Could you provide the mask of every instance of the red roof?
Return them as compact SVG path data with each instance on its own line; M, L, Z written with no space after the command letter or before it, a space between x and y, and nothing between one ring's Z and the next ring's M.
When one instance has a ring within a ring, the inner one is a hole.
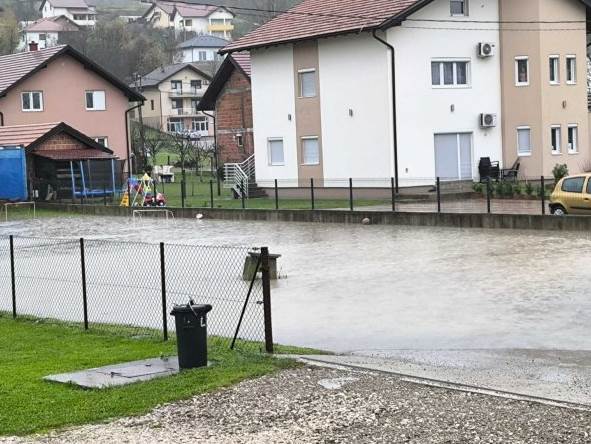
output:
M56 123L34 124L27 125L7 126L0 127L0 146L22 146L26 147L59 125L60 125L60 121Z
M250 53L246 51L242 52L237 52L230 55L235 62L244 72L247 76L251 77L251 60Z
M55 32L74 31L78 31L80 28L76 23L72 21L65 15L52 17L42 18L34 22L25 28L25 32Z
M174 5L175 11L179 13L181 17L186 18L207 17L220 8L216 6L193 4L175 3Z
M49 60L55 55L64 49L62 45L40 50L0 56L0 93L4 91L26 75L37 68L41 65Z
M402 16L414 6L425 4L425 0L305 0L288 11L278 16L241 38L223 48L221 52L231 52L285 43L353 32L377 29L389 19L398 16Z

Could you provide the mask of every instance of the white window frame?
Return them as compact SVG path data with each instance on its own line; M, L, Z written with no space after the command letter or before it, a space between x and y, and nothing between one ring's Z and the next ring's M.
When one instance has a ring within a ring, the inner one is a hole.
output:
M549 65L548 63L549 71L549 83L552 85L560 85L560 55L551 55L548 57ZM552 79L552 75L556 76ZM529 74L528 77L529 79Z
M320 165L320 159L321 155L320 150L320 141L318 136L307 136L301 138L301 147L302 165L305 166L315 166ZM315 140L317 144L318 155L318 159L317 162L309 163L305 162L304 143L309 140Z
M515 57L515 86L520 87L529 86L530 84L530 73L529 56L519 56ZM520 61L524 61L526 62L527 74L527 81L525 82L520 82L519 79L519 62L522 62Z
M199 50L201 51L198 51L198 57L199 61L207 61L207 51L203 50Z
M272 137L267 139L268 162L269 167L270 166L284 166L285 164L285 143L283 138L281 137ZM283 150L283 162L273 162L272 156L271 143L274 142L278 142L279 140L282 144Z
M577 83L577 57L578 56L570 54L572 55L566 55L565 60L566 58L566 84L571 85L576 85ZM569 79L568 75L569 71L569 66L571 62L575 62L573 68L571 72L574 77L575 78Z
M95 142L101 144L100 139L104 140L104 143L102 143L103 146L107 148L108 148L108 137L104 136L99 136L94 138Z
M431 78L431 84L433 89L444 89L457 88L461 89L466 88L471 88L471 59L467 58L455 58L451 59L437 58L433 58L429 66L429 74ZM444 63L453 63L453 84L447 85L444 82ZM457 63L466 63L466 84L457 84ZM439 67L440 75L439 79L440 81L439 85L433 85L432 72L434 62L435 63L440 63Z
M244 135L242 134L236 134L235 136L236 144L238 147L243 148L244 146Z
M43 91L25 91L21 93L21 110L24 112L40 112L44 111ZM35 94L37 93L39 94L40 102L40 108L38 109L33 108L33 94ZM31 108L27 109L25 109L24 105L24 101L23 99L25 95L28 95Z
M517 153L518 157L528 157L532 155L533 150L531 132L531 127L529 126L519 126L516 128L517 146ZM530 144L528 152L521 152L520 150L519 139L519 131L523 131L521 130L528 130L529 132L529 144Z
M85 103L85 107L87 111L106 111L107 107L106 100L106 92L103 90L86 90L85 93L84 97ZM102 93L103 95L103 103L104 107L102 108L97 108L96 106L95 93ZM88 107L87 98L87 94L89 94L90 93L94 94L93 95L93 107L91 108Z
M454 13L452 12L451 8L452 0L450 0L450 16L455 17L465 17L469 16L469 0L454 0L452 1L458 2L462 1L463 5L463 8L464 12L460 14Z
M318 88L317 71L314 67L310 69L304 69L298 70L298 92L299 98L312 98L317 97L318 93ZM314 95L303 95L303 75L311 73L315 74L314 75Z
M579 143L579 128L578 124L569 124L567 128L567 150L568 154L578 154L579 152L578 148L579 146L578 141ZM570 137L571 130L575 129L575 133L574 142L572 146L569 141Z
M562 153L561 140L562 134L561 129L561 125L551 125L550 129L551 152L554 155L561 155ZM555 134L557 135L556 146L555 148L554 144L555 140L554 141Z

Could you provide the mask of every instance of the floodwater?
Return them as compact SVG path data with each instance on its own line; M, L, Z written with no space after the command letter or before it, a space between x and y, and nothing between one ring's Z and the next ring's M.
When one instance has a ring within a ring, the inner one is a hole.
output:
M50 218L24 222L0 223L0 235L117 239L132 241L220 245L269 246L272 253L280 253L279 267L282 278L272 286L274 340L281 343L315 347L336 352L408 349L467 349L522 348L565 350L591 350L589 328L591 321L591 237L585 233L380 226L190 220L133 222L125 218Z

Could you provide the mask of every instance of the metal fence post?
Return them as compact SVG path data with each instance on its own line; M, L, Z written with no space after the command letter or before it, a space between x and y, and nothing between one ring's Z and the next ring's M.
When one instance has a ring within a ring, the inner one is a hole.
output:
M490 214L491 214L491 187L490 178L488 178L486 182L486 186L487 206L487 213Z
M540 194L541 192L542 211L542 215L545 215L546 213L545 202L545 180L544 176L541 176L541 187Z
M396 212L396 196L395 181L394 177L391 177L391 193L392 211L395 212Z
M437 199L437 208L438 213L441 213L441 188L440 179L438 176L436 181Z
M104 207L105 206L107 206L107 198L106 185L104 185L103 192Z
M165 263L165 257L164 244L162 241L160 244L160 257L161 279L162 308L163 333L163 337L164 341L168 340L167 312L166 280Z
M354 206L353 187L353 179L351 178L349 178L349 195L350 211L354 211Z
M210 180L210 206L213 210L214 206L214 193L213 180Z
M185 182L184 178L182 179L181 180L181 206L184 210L185 206L185 201L186 195Z
M269 251L268 247L261 247L261 262L262 278L263 298L264 318L265 340L265 349L267 353L273 353L273 339L272 326L271 303L271 289L270 280L269 257Z
M278 210L279 210L279 204L278 185L278 181L276 178L274 181L275 200L275 209Z
M315 210L315 204L314 185L314 180L312 177L310 180L311 204L311 209L314 210Z
M241 203L242 209L244 209L246 208L245 199L245 190L244 181L242 178L240 187L241 189Z
M83 307L84 329L88 330L89 326L88 321L88 315L87 292L86 271L85 256L85 252L84 239L80 237L80 249L81 271L82 287Z
M11 276L12 298L12 307L13 317L15 320L17 315L16 308L16 297L15 274L15 267L14 244L14 239L13 235L9 235L10 250L10 254Z

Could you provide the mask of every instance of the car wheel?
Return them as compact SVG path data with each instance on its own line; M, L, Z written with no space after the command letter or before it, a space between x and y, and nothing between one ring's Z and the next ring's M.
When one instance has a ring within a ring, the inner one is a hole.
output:
M565 216L567 213L565 209L560 205L558 205L553 207L552 206L551 211L552 215L559 216Z

